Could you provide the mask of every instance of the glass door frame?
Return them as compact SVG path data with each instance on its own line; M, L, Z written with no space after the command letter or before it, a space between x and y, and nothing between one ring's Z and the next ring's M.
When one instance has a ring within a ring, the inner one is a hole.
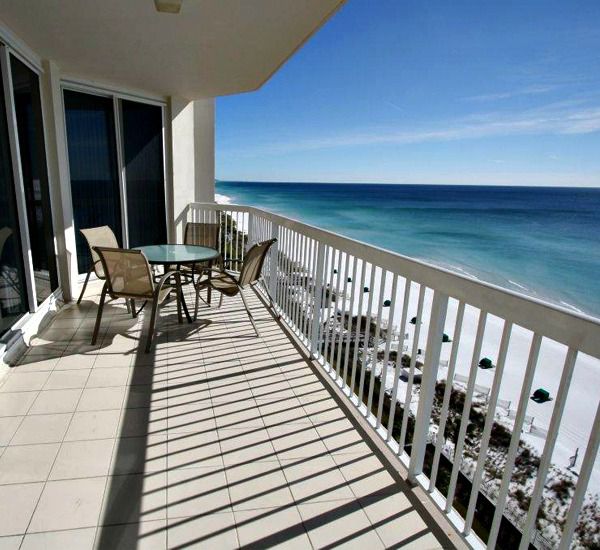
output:
M61 94L66 127L66 115L64 99L64 91L72 91L112 99L116 148L117 168L119 180L119 184L121 211L122 240L121 247L129 248L129 233L127 203L127 186L126 169L124 161L124 141L122 107L122 100L131 101L161 107L162 133L163 181L165 196L165 217L164 221L167 235L170 235L169 213L170 197L168 170L169 162L167 142L167 102L136 95L98 87L88 84L75 81L61 80ZM77 273L80 279L85 276L85 273ZM69 177L69 194L70 192L70 175Z
M38 86L41 86L41 75L39 69L25 59L5 43L0 43L0 64L2 83L4 90L6 109L6 116L8 129L16 203L24 271L25 275L25 283L28 303L27 308L30 314L42 308L43 304L38 305L35 284L35 280L29 232L25 192L21 160L13 86L10 56L13 56L26 64L38 77ZM54 210L52 200L50 205L54 228L55 227ZM47 164L47 143L44 139L45 158ZM17 326L22 322L22 316L13 326ZM54 240L55 256L56 258L56 240L53 234ZM53 297L51 296L44 301L44 304ZM60 288L60 274L59 276L59 290ZM45 128L43 130L45 136Z

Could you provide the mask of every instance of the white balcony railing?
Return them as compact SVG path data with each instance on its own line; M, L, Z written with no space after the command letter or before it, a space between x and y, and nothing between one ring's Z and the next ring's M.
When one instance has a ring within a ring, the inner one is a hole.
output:
M268 291L284 321L405 466L411 480L423 486L471 546L527 548L585 546L585 537L597 537L598 505L589 496L600 484L597 456L600 439L600 413L597 384L600 379L600 323L594 319L253 207L190 203L183 221L220 222L224 259L242 259L248 244L274 237L278 239L264 268L264 291ZM536 403L529 398L537 385L550 390L552 401ZM488 369L479 359L489 357L494 366Z

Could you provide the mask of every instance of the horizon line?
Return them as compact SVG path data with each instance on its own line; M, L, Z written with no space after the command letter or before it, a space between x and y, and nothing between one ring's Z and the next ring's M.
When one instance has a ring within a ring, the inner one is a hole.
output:
M215 178L215 184L219 182L227 183L258 184L264 183L287 184L302 184L317 185L321 184L332 185L383 185L398 186L402 185L413 186L463 187L495 187L518 188L532 188L571 189L596 189L600 190L600 183L596 185L583 186L579 185L547 185L525 184L502 184L484 183L480 184L474 183L419 183L397 182L370 182L366 181L360 182L324 181L288 180L252 180L230 179L223 179Z

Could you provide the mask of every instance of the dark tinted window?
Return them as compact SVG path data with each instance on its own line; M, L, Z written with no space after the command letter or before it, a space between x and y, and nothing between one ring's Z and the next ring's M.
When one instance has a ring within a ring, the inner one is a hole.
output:
M28 226L37 298L38 304L43 301L58 287L52 218L47 174L41 105L38 76L24 64L11 56L11 67L21 163L26 203Z
M166 221L163 156L162 121L162 111L160 107L141 103L122 100L123 146L127 196L129 243L130 247L152 244L166 243Z
M23 260L17 211L7 120L3 86L0 86L0 334L4 333L20 316L28 311L26 286L23 265Z
M86 272L91 264L88 249L79 229L107 225L112 228L120 244L122 244L121 225L121 210L118 171L117 166L114 121L113 100L109 98L65 90L64 97L73 208L77 245L77 252L79 272Z

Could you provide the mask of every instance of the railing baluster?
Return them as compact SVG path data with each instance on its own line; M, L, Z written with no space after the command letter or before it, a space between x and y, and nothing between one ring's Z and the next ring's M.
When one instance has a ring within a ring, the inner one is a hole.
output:
M448 303L448 296L438 291L434 291L427 337L427 342L424 362L420 395L415 422L415 426L410 458L408 477L414 481L422 472L430 420L436 385Z
M318 342L319 350L318 354L319 360L325 362L325 348L323 348L325 341L326 314L328 294L327 291L327 280L328 268L333 250L330 246L324 246L324 255L322 273L321 305L318 313L320 321L318 329Z
M552 454L555 446L562 417L577 358L577 352L574 348L569 348L566 355L556 400L546 438L546 440L537 473L535 486L531 498L529 509L525 523L522 527L522 539L518 550L527 550L531 538L531 534L534 529L546 479L551 463Z
M576 489L572 499L563 530L559 548L559 550L565 550L570 547L577 522L585 497L586 492L595 463L597 457L600 444L600 401L597 407L595 418L592 427L592 431L587 443L586 450L581 468L579 474Z
M352 362L352 369L350 385L351 395L354 390L356 375L358 352L360 340L360 330L362 319L362 312L366 272L365 266L366 262L364 260L360 260L361 269L360 283L358 287L359 296L356 327L354 335L354 348Z
M385 387L387 376L389 356L391 343L393 336L393 326L395 307L396 302L397 284L398 276L392 273L392 291L390 303L390 313L388 319L386 338L381 378L381 386L379 394L378 410L377 414L376 429L380 427L381 423L385 393Z
M239 220L239 213L237 210L235 213L235 257L236 259L235 270L238 271L240 270L240 263L239 240L240 229ZM232 216L233 218L233 211Z
M367 407L369 414L371 414L372 404L376 374L377 358L379 350L380 340L381 321L382 315L385 289L385 285L387 277L387 271L383 268L380 280L380 285L378 311L376 323L376 338L371 355L371 374L369 388Z
M335 292L332 301L334 320L330 338L331 348L329 356L329 363L333 371L335 371L335 360L337 349L336 345L338 322L338 305L341 279L340 275L342 263L342 251L338 249L337 263L335 271L336 271L335 284ZM336 375L337 377L337 370Z
M310 241L308 237L304 235L303 255L304 261L303 259L302 300L302 309L301 328L302 338L306 339L308 335L307 331L309 308L309 299L308 280L310 276Z
M514 465L519 446L521 434L530 393L539 354L542 337L539 333L535 333L532 340L529 356L514 423L510 446L508 450L504 473L496 502L496 508L488 540L488 548L494 548L496 545L497 538L509 488L510 480L513 474Z
M327 313L323 329L325 332L325 344L323 356L325 366L329 371L330 365L327 357L330 356L331 336L331 311L333 299L333 285L336 254L340 252L332 248L331 247L330 262L330 266L328 267L329 275L327 290Z
M393 429L397 400L398 388L402 365L401 364L404 349L405 334L409 303L411 286L411 279L405 279L403 300L397 356L394 377L394 382L392 390L390 413L388 420L387 432L387 440L389 443L393 436Z
M344 338L344 324L346 310L347 294L347 282L349 270L349 265L350 259L348 254L345 255L344 270L344 276L343 291L341 313L339 324L339 340L336 361L336 370L338 377L342 377L341 366L341 360L343 349L342 345ZM345 385L344 379L341 384Z
M357 258L353 256L352 263L353 265L352 270L351 281L350 304L348 310L347 333L343 375L343 388L346 386L347 382L349 362L349 355L352 338L353 315L354 307L356 283L357 267ZM349 387L352 391L352 386Z
M481 353L487 318L487 312L480 311L476 335L464 402L461 415L461 421L454 452L453 466L450 479L446 501L446 510L447 514L451 510L462 460L464 444L471 410L471 405L476 381L477 371Z
M319 330L321 323L322 301L323 299L324 279L325 251L326 247L321 243L315 242L316 256L316 266L313 281L313 302L311 316L312 321L311 328L310 348L312 357L317 357L319 350Z
M465 306L464 302L460 302L457 311L453 339L446 380L446 384L440 416L440 420L438 428L438 434L430 478L429 488L429 492L433 492L435 486L441 453L443 447L446 422L448 417L449 407L455 369L456 367L457 355L460 342Z
M269 284L269 293L279 309L281 311L280 301L278 301L277 290L279 275L279 245L280 247L279 238L279 225L272 221L271 230L271 238L278 240L271 246L270 257ZM266 237L266 235L262 235L261 240ZM265 229L263 222L263 230Z
M289 302L289 288L290 280L289 267L290 263L289 254L289 246L290 230L285 226L282 230L282 269L283 275L281 289L281 296L283 304L283 314L289 324L291 321L288 308Z
M364 385L366 369L366 365L368 356L368 347L370 339L370 330L372 309L374 292L373 290L375 282L376 268L375 264L370 264L370 272L369 295L364 333L361 362L361 373L359 385L359 405L364 402L363 396L364 390ZM367 409L367 416L369 413Z
M302 284L303 260L302 254L303 252L303 237L299 232L295 231L294 248L295 267L294 284L294 319L295 331L300 338L301 336L301 309L303 297L302 292Z
M418 300L416 319L411 356L405 399L403 406L403 415L399 443L398 455L403 456L408 424L408 419L410 412L410 408L412 400L412 390L414 378L414 373L416 366L416 357L419 347L420 330L424 301L424 297L426 289L424 285L420 285Z
M302 338L305 339L309 336L308 331L309 300L309 294L308 281L310 277L311 257L310 240L305 234L304 239L304 276L302 280L302 285L303 289L302 293L303 297L302 302Z
M472 487L463 532L465 536L469 535L475 511L477 501L483 476L489 442L493 425L495 420L495 414L499 392L513 325L510 321L505 321L498 354L498 358L488 404L485 422L480 444L479 456L472 482Z

